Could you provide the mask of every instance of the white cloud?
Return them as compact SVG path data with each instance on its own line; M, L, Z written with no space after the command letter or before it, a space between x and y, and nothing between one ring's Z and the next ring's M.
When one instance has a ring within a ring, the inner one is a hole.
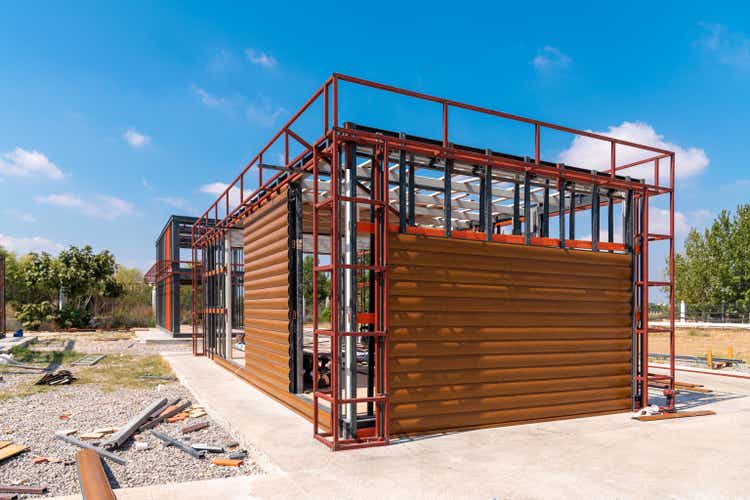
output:
M719 62L722 64L742 69L750 68L750 38L741 33L730 32L726 26L714 23L700 23L702 30L702 34L696 44L707 52L716 56Z
M676 241L680 241L684 239L692 228L699 230L705 227L708 222L712 219L712 215L708 210L702 209L687 212L675 211L674 225L675 237ZM649 209L649 233L660 234L668 234L669 230L669 210L652 206Z
M246 107L245 112L248 120L262 127L269 127L275 124L278 119L286 113L285 109L281 107L274 108L269 98L260 94L254 102L250 102Z
M0 158L0 175L19 177L46 177L51 179L58 180L63 178L63 174L59 167L49 160L46 155L36 150L29 151L18 147L14 150L3 154Z
M552 46L546 46L539 50L536 56L532 59L531 63L538 72L542 73L546 73L558 70L563 70L569 67L572 62L572 59L557 48Z
M235 66L235 58L232 53L231 53L225 49L221 49L215 54L208 65L208 71L215 73L220 73L231 68Z
M2 212L10 218L26 223L32 223L36 222L35 217L31 214L27 212L23 212L22 210L12 209L6 209Z
M112 220L122 216L134 214L135 210L134 204L113 196L98 194L93 196L93 199L84 200L77 196L72 194L51 194L44 196L38 196L34 198L37 203L61 207L69 209L75 210L89 217L108 220Z
M212 183L206 184L200 187L200 191L207 194L212 195L217 198L224 193L228 186L228 184L221 182L214 182ZM240 196L240 190L236 187L231 187L229 194L230 210L237 206L239 204ZM222 200L219 205L220 209L224 207L224 200Z
M677 178L684 178L700 173L709 165L709 159L703 149L692 147L684 148L676 144L665 141L662 135L657 133L651 125L641 122L626 122L618 126L610 126L608 130L595 133L616 138L623 140L667 150L674 151L676 155L676 164L675 173ZM610 144L605 141L576 135L569 148L560 153L560 161L568 165L597 170L608 170L610 163ZM656 153L618 145L616 155L617 165L623 165L650 157ZM653 163L647 165L635 167L621 171L621 174L637 178L652 178ZM662 180L662 184L666 183L668 172L669 163L668 159L662 159L660 163L660 176Z
M65 248L65 246L40 236L28 237L15 237L0 233L0 246L6 249L14 252L19 255L23 255L32 252L39 253L43 252L56 253Z
M144 134L140 133L134 128L129 128L124 132L123 137L128 143L132 148L138 149L143 147L150 143L151 139L150 137Z
M178 197L158 197L157 200L162 203L173 208L182 209L190 209L190 203L186 199Z
M271 68L277 65L276 59L262 51L257 51L251 48L245 49L245 54L247 59L254 64L267 68Z
M207 106L214 108L219 107L227 103L226 102L225 99L215 96L204 89L197 86L193 83L192 89L200 98L202 103Z

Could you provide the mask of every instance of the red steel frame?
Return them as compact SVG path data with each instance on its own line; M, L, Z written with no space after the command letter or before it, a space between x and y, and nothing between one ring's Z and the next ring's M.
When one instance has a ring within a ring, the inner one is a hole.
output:
M670 335L669 376L651 376L668 382L667 403L661 410L674 412L674 317L674 207L675 153L667 150L402 89L340 74L333 74L304 104L270 140L193 225L193 258L209 242L222 235L286 185L308 175L314 179L313 231L315 272L330 272L332 276L332 322L330 331L318 329L317 304L317 279L313 279L314 357L318 357L317 338L321 335L331 336L332 367L337 367L338 341L348 335L364 335L359 332L341 332L336 312L340 306L340 294L335 277L347 267L340 263L333 244L330 266L318 266L319 210L330 210L332 217L332 242L341 236L341 229L337 226L339 203L346 201L373 205L380 215L374 225L360 222L358 231L373 232L378 243L372 266L347 266L351 268L375 271L380 300L374 312L375 331L364 333L382 339L380 357L382 365L377 373L380 390L373 398L340 398L337 369L332 369L331 393L323 393L317 389L317 363L313 363L315 374L314 437L334 449L370 446L388 443L388 319L387 280L388 232L394 229L387 216L392 209L388 196L388 152L401 150L523 174L527 173L561 182L574 182L632 191L640 207L640 224L633 223L634 251L640 273L634 279L634 340L638 345L642 374L633 373L634 381L641 390L641 398L635 406L648 406L648 333L658 329L648 327L648 300L650 287L668 288L670 326L666 329ZM342 103L338 97L341 82L435 103L442 108L442 143L438 145L422 141L391 137L360 130L340 127ZM449 113L454 108L530 125L534 127L534 158L523 160L482 154L452 147L449 135ZM374 175L379 185L370 199L343 196L334 188L327 200L319 201L319 163L326 160L330 166L331 186L335 186L339 169L339 156L346 143L369 147L380 157ZM558 131L611 144L609 164L599 169L611 175L603 176L541 162L541 138L543 129ZM373 437L345 440L339 438L336 425L339 405L372 401L380 408L377 419L379 423ZM666 281L649 280L649 242L669 240L668 273ZM669 197L669 233L657 234L649 232L649 200L665 194ZM322 103L323 119L321 135L304 139L291 128L316 103ZM283 140L285 169L264 180L263 157L279 140ZM318 398L331 403L331 433L319 432ZM617 164L617 146L637 149L650 156L641 160L621 165ZM622 177L629 169L653 163L654 179L652 183ZM669 159L669 182L665 186L660 182L659 161ZM532 238L531 245L557 246L561 241L551 238ZM203 281L193 269L193 306ZM592 248L590 241L566 241L566 248ZM491 240L515 243L524 243L510 235L492 235ZM289 137L303 147L303 152L291 158ZM476 238L484 233L453 231L451 237ZM251 175L257 175L258 188L246 190ZM622 245L612 244L608 247L602 242L599 250L622 250ZM430 234L429 228L408 227L408 232ZM198 315L194 313L194 339L199 338ZM230 207L230 192L239 195L239 202ZM205 354L194 343L194 354Z

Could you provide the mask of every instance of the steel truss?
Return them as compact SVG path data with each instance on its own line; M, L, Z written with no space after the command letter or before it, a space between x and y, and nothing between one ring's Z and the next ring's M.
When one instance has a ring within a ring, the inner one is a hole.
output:
M193 229L193 254L210 252L222 235L285 186L302 182L304 200L312 205L313 285L313 436L334 450L387 444L389 440L388 420L388 234L395 231L419 234L581 250L629 253L633 260L632 300L632 391L634 409L648 405L648 332L667 331L670 337L670 370L667 376L650 376L666 384L664 411L674 411L674 186L675 156L673 152L375 83L334 73L292 117L198 220ZM340 121L339 86L342 82L436 103L442 112L442 139L434 140L354 125ZM449 141L449 111L454 108L528 124L534 131L534 157L519 157L454 144ZM587 170L541 160L541 134L545 128L609 144L610 162L599 170ZM669 297L670 327L658 330L648 325L649 288L667 288ZM356 392L356 357L352 346L359 342L369 343L368 360L373 379L372 391L363 397ZM659 241L668 242L668 272L663 282L649 278L649 244ZM292 129L316 102L322 104L323 130L317 138L304 138ZM320 328L317 279L322 273L331 276L331 328ZM324 390L318 386L319 339L331 339L331 387ZM668 232L656 233L650 229L652 199L667 196L669 201ZM591 240L576 237L576 215L585 211L591 215ZM623 165L617 163L618 147L643 151L646 158ZM613 240L613 206L622 204L623 222L622 244ZM271 147L283 142L285 165L275 166L263 162ZM626 177L627 172L639 172L653 165L653 182ZM607 208L608 233L605 242L599 238L602 206ZM669 183L660 183L660 161L669 162ZM418 169L442 171L442 178L419 176ZM368 252L360 252L358 235L370 238ZM550 236L552 218L558 217L557 239ZM330 220L330 236L321 232L322 220ZM194 279L194 296L208 281ZM359 291L368 288L370 301L363 301ZM290 139L302 152L292 157ZM322 253L330 254L330 264L321 264ZM230 203L230 193L240 201ZM325 253L319 246L327 240ZM359 405L368 407L363 415Z

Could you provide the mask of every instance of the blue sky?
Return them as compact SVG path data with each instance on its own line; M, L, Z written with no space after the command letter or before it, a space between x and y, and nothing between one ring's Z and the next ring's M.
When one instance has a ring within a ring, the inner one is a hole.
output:
M678 151L677 239L691 226L702 227L719 211L746 202L750 178L744 162L750 111L750 7L745 3L705 3L581 4L575 9L564 3L397 3L327 2L313 11L310 3L266 2L238 7L228 3L75 2L29 6L21 2L4 5L0 50L0 244L18 252L54 250L72 244L112 250L120 263L145 269L153 262L154 240L169 214L202 212L212 201L213 183L230 181L280 126L332 72L340 72L557 123L670 147ZM407 124L414 133L439 131L438 115L397 102L386 105L363 97L351 110L374 125ZM482 128L471 142L519 154L532 153L513 131L504 136ZM542 147L546 159L577 158L584 153L568 138L549 138ZM457 124L457 136L467 131Z

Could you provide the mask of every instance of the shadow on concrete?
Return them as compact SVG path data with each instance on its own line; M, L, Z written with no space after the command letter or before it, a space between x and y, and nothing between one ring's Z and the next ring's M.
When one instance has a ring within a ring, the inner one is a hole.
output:
M676 401L676 406L678 410L688 410L723 401L747 397L742 395L720 392L705 393L682 390L678 390ZM666 399L661 390L652 388L649 392L649 400L650 404L655 404L661 406L666 404Z

